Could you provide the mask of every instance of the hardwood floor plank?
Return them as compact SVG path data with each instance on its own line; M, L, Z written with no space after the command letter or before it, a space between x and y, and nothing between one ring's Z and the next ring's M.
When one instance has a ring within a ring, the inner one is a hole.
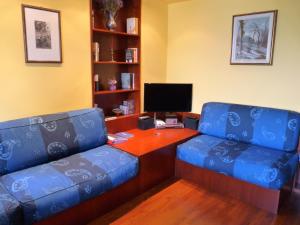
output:
M294 192L291 197L282 208L277 216L269 213L232 198L208 191L185 180L171 180L159 185L129 202L99 218L88 225L103 225L107 224L118 225L193 225L296 225L300 225L300 191Z

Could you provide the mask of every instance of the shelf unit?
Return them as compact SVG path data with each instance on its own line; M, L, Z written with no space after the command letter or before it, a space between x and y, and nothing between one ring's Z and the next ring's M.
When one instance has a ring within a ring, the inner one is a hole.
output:
M136 119L140 113L140 108L141 94L140 90L141 84L141 70L140 66L141 56L141 40L140 36L141 26L141 0L123 0L124 6L119 10L116 18L117 28L113 31L108 30L105 26L106 18L96 0L90 0L91 32L91 49L93 48L93 42L98 42L100 46L100 56L99 61L94 61L93 53L91 50L92 83L93 105L102 108L106 118L114 117L114 122L110 121L106 123L112 123L116 126L121 125L117 123L132 123L133 119ZM112 111L112 109L119 107L125 100L134 100L135 108L133 114L120 116L116 117ZM134 89L125 90L121 89L121 73L134 73ZM138 18L139 32L138 34L130 34L126 33L126 19L132 17ZM138 62L134 63L128 63L125 59L125 52L127 48L138 48ZM96 92L94 82L94 74L99 74L102 90ZM111 92L108 87L108 79L117 79L117 90ZM113 48L113 61L111 54Z

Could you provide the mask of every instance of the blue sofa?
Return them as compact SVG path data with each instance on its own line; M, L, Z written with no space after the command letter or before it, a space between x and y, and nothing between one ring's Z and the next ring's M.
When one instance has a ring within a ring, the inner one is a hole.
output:
M177 159L199 168L204 168L219 173L265 188L275 190L279 190L290 181L294 178L299 162L299 158L296 150L299 142L299 134L300 118L299 113L285 110L243 105L211 102L203 105L198 131L202 134L178 146L177 153Z
M64 113L35 117L0 123L0 224L31 224L53 215L99 195L122 184L136 176L138 171L138 158L107 145L107 134L102 109L87 109Z

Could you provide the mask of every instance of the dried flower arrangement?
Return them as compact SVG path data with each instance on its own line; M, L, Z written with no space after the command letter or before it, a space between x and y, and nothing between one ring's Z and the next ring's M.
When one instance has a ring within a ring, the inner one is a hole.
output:
M122 0L97 0L97 1L100 5L100 7L106 15L107 19L106 27L110 30L114 30L115 29L117 25L115 21L115 18L119 9L121 9L124 5Z
M99 0L100 3L102 7L101 7L103 11L114 14L115 15L119 9L121 9L123 6L123 1L121 0Z

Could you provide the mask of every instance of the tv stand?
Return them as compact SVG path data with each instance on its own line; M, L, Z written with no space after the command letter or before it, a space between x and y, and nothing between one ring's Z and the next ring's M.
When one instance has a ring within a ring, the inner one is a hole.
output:
M198 135L199 133L198 131L184 128L186 129L160 129L162 130L153 129L143 130L135 129L127 131L128 133L133 134L133 137L128 139L128 141L117 144L111 144L115 147L133 155L139 158L139 166L140 168L138 178L138 187L141 193L149 189L163 181L175 176L175 162L177 145L182 143Z

